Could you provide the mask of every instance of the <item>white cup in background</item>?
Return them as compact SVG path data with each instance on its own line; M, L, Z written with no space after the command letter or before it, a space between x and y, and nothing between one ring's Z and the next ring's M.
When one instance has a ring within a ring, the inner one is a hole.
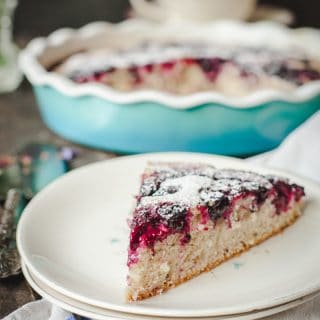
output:
M130 0L131 3L136 12L142 17L158 21L176 20L201 21L210 21L220 19L229 19L246 20L252 15L256 8L257 0L156 0L152 1L142 0Z

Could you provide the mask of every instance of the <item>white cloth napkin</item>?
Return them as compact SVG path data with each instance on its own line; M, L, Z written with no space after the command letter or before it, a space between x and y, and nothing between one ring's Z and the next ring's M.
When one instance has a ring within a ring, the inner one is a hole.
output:
M77 320L70 312L65 311L60 308L53 305L45 299L29 303L22 307L17 310L6 317L2 320Z
M276 150L247 159L253 163L260 164L289 171L316 181L320 183L320 111L319 111L290 134Z
M293 172L314 180L320 182L320 110L297 129L288 136L278 148L270 152L250 158L247 161L257 164L261 164ZM43 299L39 301L30 303L19 309L2 320L75 320L76 318L71 314L62 310ZM320 296L311 301L288 311L266 318L269 320L320 320Z

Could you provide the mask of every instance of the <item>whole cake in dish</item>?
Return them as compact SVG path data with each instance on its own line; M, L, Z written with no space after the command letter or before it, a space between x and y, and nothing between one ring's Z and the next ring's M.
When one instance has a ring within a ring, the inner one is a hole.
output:
M276 234L291 224L300 216L304 189L286 179L274 176L264 176L253 172L227 169L217 169L207 164L177 163L150 163L143 174L140 190L130 226L130 242L128 254L128 300L133 301L156 295L218 265L233 256L242 252Z
M296 50L280 50L257 47L228 47L220 45L209 45L197 43L182 44L174 43L158 44L147 44L125 50L114 52L103 50L83 52L72 55L50 70L60 73L77 83L95 82L104 84L119 91L128 91L149 89L182 95L205 91L213 91L229 96L243 96L262 89L274 89L286 92L291 91L304 84L313 81L320 80L320 60L310 57L306 53Z

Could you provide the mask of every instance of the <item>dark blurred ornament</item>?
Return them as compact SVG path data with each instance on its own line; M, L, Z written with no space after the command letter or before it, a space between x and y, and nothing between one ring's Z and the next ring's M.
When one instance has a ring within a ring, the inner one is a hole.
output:
M66 161L61 154L60 150L56 146L49 144L30 144L19 152L19 161L21 169L22 181L22 189L24 194L27 199L31 199L34 195L54 180L68 171L68 166Z
M3 208L0 208L0 278L5 278L20 273L21 268L20 259L16 246L15 237L16 223L19 212L21 197L21 193L16 189L10 189L7 194L6 200Z
M19 254L16 248L12 248L6 249L2 248L4 249L0 249L0 279L6 278L19 274L21 271L21 262Z
M19 188L22 186L22 182L21 171L18 163L16 157L6 156L1 156L0 159L0 205L3 205L6 197L6 195L9 189L14 188Z
M16 226L20 216L27 202L38 192L54 180L67 172L71 162L76 156L75 150L67 147L59 148L50 144L30 144L23 148L16 157L6 156L0 157L0 278L5 278L19 273L21 269L20 262L20 258L16 247L15 236Z

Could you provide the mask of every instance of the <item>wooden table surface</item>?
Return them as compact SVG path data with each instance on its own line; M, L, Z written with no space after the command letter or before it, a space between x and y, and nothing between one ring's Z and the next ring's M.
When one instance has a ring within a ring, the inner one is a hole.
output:
M53 143L59 146L71 146L71 143L59 137L46 128L42 121L30 86L26 82L21 85L19 89L13 93L0 95L0 154L13 154L23 146L31 142L49 143ZM24 279L23 275L9 278L4 280L0 280L0 319L26 303L39 298L36 293L33 292ZM80 166L90 162L110 158L115 156L114 154L97 151L76 146L80 151L80 155L76 166Z

